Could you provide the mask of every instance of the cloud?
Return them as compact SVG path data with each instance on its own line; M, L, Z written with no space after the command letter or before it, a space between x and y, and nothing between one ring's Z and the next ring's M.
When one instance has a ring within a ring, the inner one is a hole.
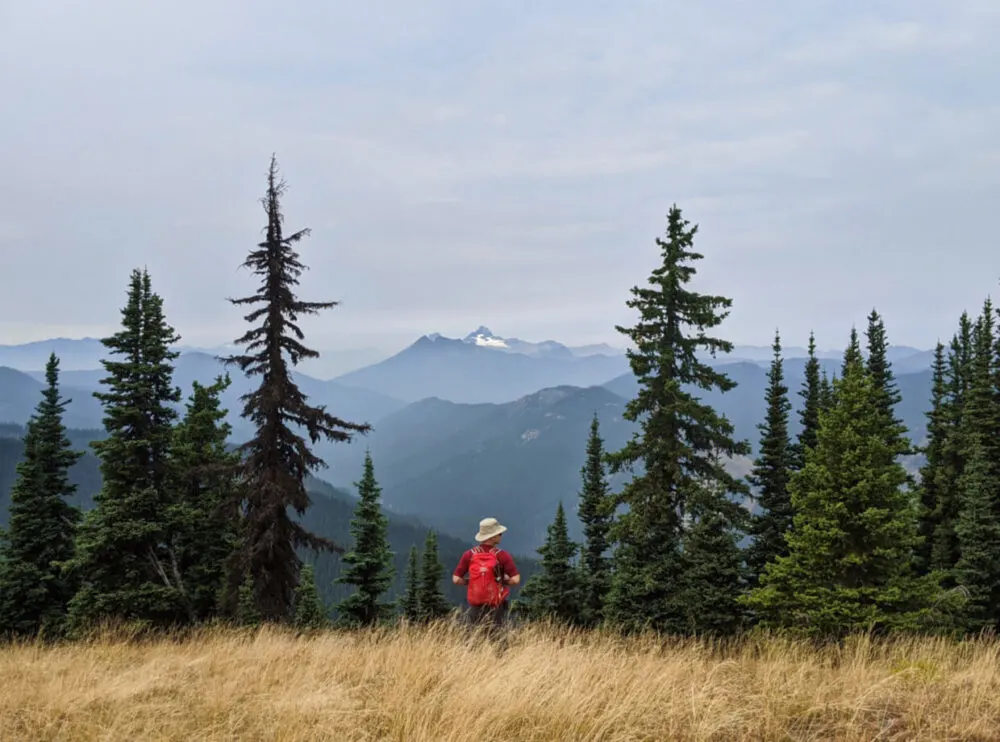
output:
M130 268L147 264L175 325L194 344L224 343L240 332L240 313L224 300L254 290L252 278L237 268L264 226L258 200L268 157L275 149L290 187L285 204L288 226L314 229L302 246L304 297L343 299L343 306L305 325L314 346L398 345L428 331L464 333L481 322L508 336L618 341L612 325L633 319L624 305L630 285L643 282L658 257L654 242L671 202L701 226L698 288L736 298L724 331L739 342L767 343L776 324L795 343L814 327L822 345L837 346L874 304L886 314L892 340L925 346L951 330L962 307L976 308L997 279L992 217L1000 190L1000 96L994 83L1000 14L994 2L911 3L818 2L794 8L774 0L753 3L548 3L517 7L389 0L377 3L165 3L37 1L3 6L0 82L11 105L0 123L6 173L0 192L0 342L35 333L81 334L116 322Z

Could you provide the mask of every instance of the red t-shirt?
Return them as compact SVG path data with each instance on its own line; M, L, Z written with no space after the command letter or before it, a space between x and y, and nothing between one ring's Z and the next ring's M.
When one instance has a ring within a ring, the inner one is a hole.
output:
M497 560L506 575L512 577L519 574L512 558L507 552L501 549L497 548L496 553ZM462 578L466 577L472 558L473 550L469 548L462 556L454 572L455 576ZM484 547L473 547L476 548L486 548Z

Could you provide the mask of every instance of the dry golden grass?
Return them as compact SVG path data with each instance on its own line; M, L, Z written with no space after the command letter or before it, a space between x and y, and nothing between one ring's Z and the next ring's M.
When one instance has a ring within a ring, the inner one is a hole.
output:
M247 633L218 630L147 642L103 637L84 643L45 647L31 643L0 648L0 740L248 740L398 740L407 742L477 740L971 740L1000 739L1000 644L989 641L956 644L928 639L876 644L861 639L843 648L818 651L801 644L768 639L750 640L728 650L697 642L617 641L591 634L566 635L534 628L515 635L502 657L491 644L471 642L459 632L442 627L430 631L408 630L351 634L326 633L305 637L275 630Z

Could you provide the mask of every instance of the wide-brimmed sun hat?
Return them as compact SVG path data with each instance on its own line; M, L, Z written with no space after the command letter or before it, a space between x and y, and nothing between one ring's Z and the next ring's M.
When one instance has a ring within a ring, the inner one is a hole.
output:
M482 542L494 537L505 532L507 528L499 523L496 518L489 517L480 521L479 526L479 530L475 537L476 542Z

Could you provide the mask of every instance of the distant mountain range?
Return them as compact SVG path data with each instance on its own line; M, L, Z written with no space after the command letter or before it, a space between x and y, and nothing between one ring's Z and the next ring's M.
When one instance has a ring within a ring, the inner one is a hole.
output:
M597 412L609 450L622 446L636 428L621 417L627 401L635 396L637 385L621 352L595 352L551 342L531 343L498 337L482 326L462 339L428 335L390 358L327 381L299 373L295 377L308 398L346 420L373 423L374 432L350 445L319 443L317 451L331 467L320 475L338 488L349 489L360 473L365 448L370 446L387 508L396 517L412 513L431 526L466 541L480 518L490 514L510 523L509 547L528 553L540 544L559 500L571 511L575 506L589 420ZM738 385L728 394L696 392L732 420L737 436L756 446L765 409L764 393L771 348L743 347L709 362L726 372ZM929 352L911 348L891 348L891 357L903 399L897 409L916 443L923 440L930 395ZM72 369L62 373L63 393L73 399L66 413L67 426L80 429L101 427L102 410L92 392L99 388L103 370ZM25 423L40 398L42 372L0 368L0 422ZM211 353L185 351L176 362L175 383L188 394L193 380L208 383L223 370ZM240 417L240 397L255 384L234 371L233 384L223 399L237 440L247 437L252 430ZM804 373L805 349L788 348L785 370L796 410ZM821 363L830 376L840 371L840 353L823 353ZM735 460L729 466L740 475L749 470L750 460ZM84 355L70 344L63 349L78 361ZM798 433L798 415L792 415L792 433ZM575 519L570 519L574 537L580 536Z

